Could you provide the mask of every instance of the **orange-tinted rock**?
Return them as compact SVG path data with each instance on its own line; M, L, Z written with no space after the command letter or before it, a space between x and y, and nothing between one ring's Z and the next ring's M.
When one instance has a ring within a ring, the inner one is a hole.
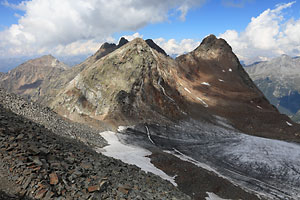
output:
M54 172L49 175L50 180L50 184L53 185L59 184L57 183L59 182L57 174Z

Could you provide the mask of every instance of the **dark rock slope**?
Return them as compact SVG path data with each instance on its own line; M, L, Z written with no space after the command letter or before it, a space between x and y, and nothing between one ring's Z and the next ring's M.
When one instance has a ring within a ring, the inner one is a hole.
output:
M120 161L109 158L95 152L87 146L75 140L55 134L50 130L41 125L14 113L11 110L4 108L9 102L0 101L0 159L1 173L0 196L9 199L22 199L26 198L35 199L140 199L189 199L189 197L181 193L173 185L150 173L147 174L136 167L124 164ZM1 95L14 101L14 96L5 95L1 90ZM63 128L59 122L55 128L62 131L64 127ZM40 111L47 116L47 112ZM12 107L17 104L12 103ZM49 120L53 120L50 115ZM20 105L25 104L22 101Z
M100 130L93 129L85 125L80 124L72 122L58 115L50 109L48 107L44 107L38 104L31 102L29 102L21 97L17 95L8 93L4 90L0 88L0 99L1 105L5 108L10 110L18 115L22 116L36 123L41 125L58 135L70 138L73 138L83 142L88 145L94 147L104 147L105 143L98 133ZM105 130L105 127L101 126L104 128L101 130Z

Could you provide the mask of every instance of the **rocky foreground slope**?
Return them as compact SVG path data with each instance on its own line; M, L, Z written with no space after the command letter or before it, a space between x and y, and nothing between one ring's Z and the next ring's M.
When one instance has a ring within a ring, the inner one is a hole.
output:
M49 115L49 111L34 106L30 108L21 98L16 98L16 96L7 94L0 90L0 172L0 198L5 199L114 199L189 199L189 197L183 194L170 183L152 174L147 174L136 167L125 164L118 160L113 159L97 153L91 148L76 140L70 138L70 135L64 133L64 129L68 128L76 134L82 134L84 130L75 125L74 127L68 127L53 118L52 114ZM57 125L51 130L42 125L25 118L24 116L32 117L28 110L32 109L32 115L37 110L49 121ZM22 112L23 116L16 114L3 106L13 108L18 106L22 109L26 107ZM94 140L91 137L89 141Z
M265 95L272 104L277 107L280 112L285 114L291 117L295 121L300 123L300 62L300 58L293 58L286 55L282 55L281 57L275 58L269 61L257 63L246 67L245 69L249 74L256 84Z

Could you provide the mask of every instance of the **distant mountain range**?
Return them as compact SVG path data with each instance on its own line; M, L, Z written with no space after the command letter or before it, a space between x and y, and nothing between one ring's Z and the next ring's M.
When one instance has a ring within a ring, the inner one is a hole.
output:
M0 87L2 87L14 93L21 95L27 99L34 100L32 101L37 101L48 91L51 86L53 80L57 77L64 71L69 69L69 66L59 61L51 55L47 55L36 59L30 60L9 71L8 73L2 74L0 83Z
M11 58L0 58L0 72L6 73L8 71L13 69L21 64L26 62L26 61L35 59L40 57L13 57ZM63 56L57 57L57 59L66 64L70 66L74 66L84 61L90 55L82 55L80 56Z
M295 121L300 123L300 58L293 58L286 55L282 55L281 57L275 58L269 61L255 63L245 68L245 69L253 80L260 89L266 96L270 102L278 108L280 112L286 114L291 117Z

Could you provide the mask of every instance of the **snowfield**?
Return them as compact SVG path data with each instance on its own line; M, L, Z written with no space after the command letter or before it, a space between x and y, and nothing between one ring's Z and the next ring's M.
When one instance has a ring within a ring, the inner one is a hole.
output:
M119 140L117 136L117 133L109 131L104 131L106 132L101 132L100 135L107 141L109 145L101 149L97 149L96 151L105 155L113 158L118 159L128 164L136 165L136 166L140 168L144 171L147 172L151 172L170 182L175 186L177 186L176 182L174 181L175 177L171 177L166 174L162 171L154 166L150 161L150 158L146 157L152 154L151 152L143 148L137 146L127 145L122 144ZM120 130L124 129L124 127L119 127Z

